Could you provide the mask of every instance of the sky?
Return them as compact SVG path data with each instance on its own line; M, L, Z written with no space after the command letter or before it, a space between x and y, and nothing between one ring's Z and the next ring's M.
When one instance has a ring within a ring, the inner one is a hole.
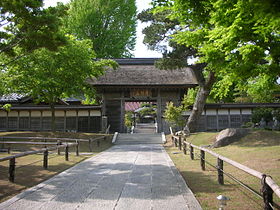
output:
M135 57L138 58L156 58L161 57L163 56L159 53L155 51L148 50L146 46L143 44L143 40L144 36L142 33L142 29L148 24L144 24L139 21L137 21L137 38L136 42L135 51L133 52ZM151 0L136 0L137 7L138 13L145 9L149 8ZM68 0L44 0L45 7L54 6L56 6L56 3L59 2L66 3L70 1Z

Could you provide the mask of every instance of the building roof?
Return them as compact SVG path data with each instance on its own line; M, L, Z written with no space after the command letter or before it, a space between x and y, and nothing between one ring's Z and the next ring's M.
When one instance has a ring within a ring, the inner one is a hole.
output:
M119 64L118 70L108 69L105 74L97 79L95 78L89 79L88 82L94 86L142 86L146 85L153 86L195 86L197 83L191 68L187 68L172 70L161 70L155 67L154 63L156 59L136 59L115 59Z
M160 59L161 58L120 58L118 59L113 59L120 65L154 65L156 61Z
M9 93L11 94L1 95L0 96L0 104L5 104L9 103L14 105L15 104L34 104L33 98L29 96L15 93ZM58 100L60 101L56 104L70 105L74 105L81 104L81 99L76 98L72 97L71 98L61 99ZM45 103L39 103L39 105L43 105Z
M10 93L12 94L0 95L0 104L3 103L16 103L22 100L25 96L20 94L14 93Z
M209 108L207 109L214 108L233 108L231 109L238 108L236 109L243 108L280 108L280 103L211 103L209 104L205 104L205 108Z

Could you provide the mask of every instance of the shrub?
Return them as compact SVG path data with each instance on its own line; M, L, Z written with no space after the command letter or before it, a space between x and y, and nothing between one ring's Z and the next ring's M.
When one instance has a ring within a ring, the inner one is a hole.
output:
M133 124L133 113L131 111L127 111L129 112L126 112L125 117L125 125L127 128L131 128Z
M280 109L279 108L272 111L272 115L274 118L275 116L277 120L280 121Z
M243 124L242 127L243 128L251 128L255 125L254 124L253 122L247 122Z
M181 106L177 107L171 102L167 104L164 114L164 116L166 120L170 125L172 128L176 128L177 126L181 128L183 128L185 124L185 121L182 115L183 107Z
M272 114L273 109L271 108L256 108L258 109L254 109L252 113L252 122L254 123L258 123L260 122L263 117L267 124L270 120L271 122L273 117Z

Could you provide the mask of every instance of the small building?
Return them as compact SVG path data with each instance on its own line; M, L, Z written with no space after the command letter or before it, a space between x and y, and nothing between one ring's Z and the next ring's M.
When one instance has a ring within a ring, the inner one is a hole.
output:
M4 108L0 110L0 131L51 131L51 111L48 105L43 103L35 104L31 97L26 97L21 95L15 94L11 94L4 96L0 97L0 104L11 104L11 110L7 112ZM55 108L56 124L56 130L65 132L69 131L78 132L101 132L101 106L82 105L80 101L75 99L69 99L67 100L60 100L60 102L56 104Z
M280 109L280 103L214 103L212 104L206 104L203 112L200 118L198 127L198 131L218 131L227 128L239 128L247 122L251 122L252 110L258 108L269 108ZM187 118L188 118L192 111L187 111L182 114Z

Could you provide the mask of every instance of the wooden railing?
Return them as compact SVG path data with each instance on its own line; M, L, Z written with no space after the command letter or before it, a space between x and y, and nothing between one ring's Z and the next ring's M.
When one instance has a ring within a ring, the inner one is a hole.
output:
M26 137L8 136L4 136L0 137L0 145L1 143L8 144L6 143L8 142L3 140L10 139L27 140L41 140L45 142L48 140L49 141L55 141L58 143L63 141L68 142L74 141L75 142L88 142L89 151L92 152L93 150L93 142L97 141L96 142L98 147L100 146L100 140L104 140L106 139L108 135L102 135L102 136L94 138L85 139L81 139L63 138L59 138L41 137ZM18 143L20 142L19 140ZM34 144L35 146L35 141Z
M203 147L197 146L186 141L186 139L182 136L178 136L172 135L172 141L174 144L174 146L179 148L179 150L183 150L183 152L186 156L188 149L189 151L190 159L193 160L195 155L194 148L200 151L200 156L199 154L201 169L205 171L205 163L206 161L205 156L205 152L217 158L217 166L213 166L217 169L218 179L218 183L222 185L224 184L224 176L225 172L223 168L223 161L243 171L252 176L256 177L261 180L262 186L261 194L248 187L248 186L234 178L233 176L227 173L225 174L238 183L252 192L252 191L257 194L263 198L265 207L263 208L266 210L275 208L280 209L279 205L273 202L273 191L280 199L280 188L274 181L271 176L262 173L248 167L230 159L216 153L208 149Z
M76 147L76 154L78 157L79 153L79 144L78 142L76 143L68 143L60 145L57 145L53 147L45 148L39 150L33 151L23 152L18 154L0 158L0 162L7 161L9 161L9 181L14 182L15 177L16 159L17 158L40 153L43 153L43 166L46 170L48 167L48 157L49 151L58 150L58 152L60 148L65 148L65 160L68 161L69 161L69 147Z
M18 154L0 158L0 162L7 161L9 161L9 181L14 182L15 177L16 159L17 158L40 153L43 153L43 166L46 170L48 167L48 157L49 151L52 151L57 150L57 154L60 155L60 149L65 148L65 160L68 161L69 159L69 147L75 147L76 149L76 155L79 156L79 148L80 142L88 142L89 148L91 152L93 151L93 147L92 143L96 141L98 148L100 145L100 140L102 139L104 140L108 137L105 135L106 136L101 136L96 138L86 139L79 139L63 138L59 138L37 137L22 137L10 136L6 137L6 136L0 138L1 139L0 144L4 145L5 144L9 145L8 149L7 149L9 154L11 149L10 145L17 145L15 144L28 145L26 144L34 145L49 146L54 145L54 146L41 149L34 151L30 151L19 153ZM4 139L14 139L37 140L42 140L45 142L17 141L4 141ZM53 140L57 142L46 142L46 140ZM73 143L66 143L69 141L76 141ZM64 143L61 142L64 141Z

